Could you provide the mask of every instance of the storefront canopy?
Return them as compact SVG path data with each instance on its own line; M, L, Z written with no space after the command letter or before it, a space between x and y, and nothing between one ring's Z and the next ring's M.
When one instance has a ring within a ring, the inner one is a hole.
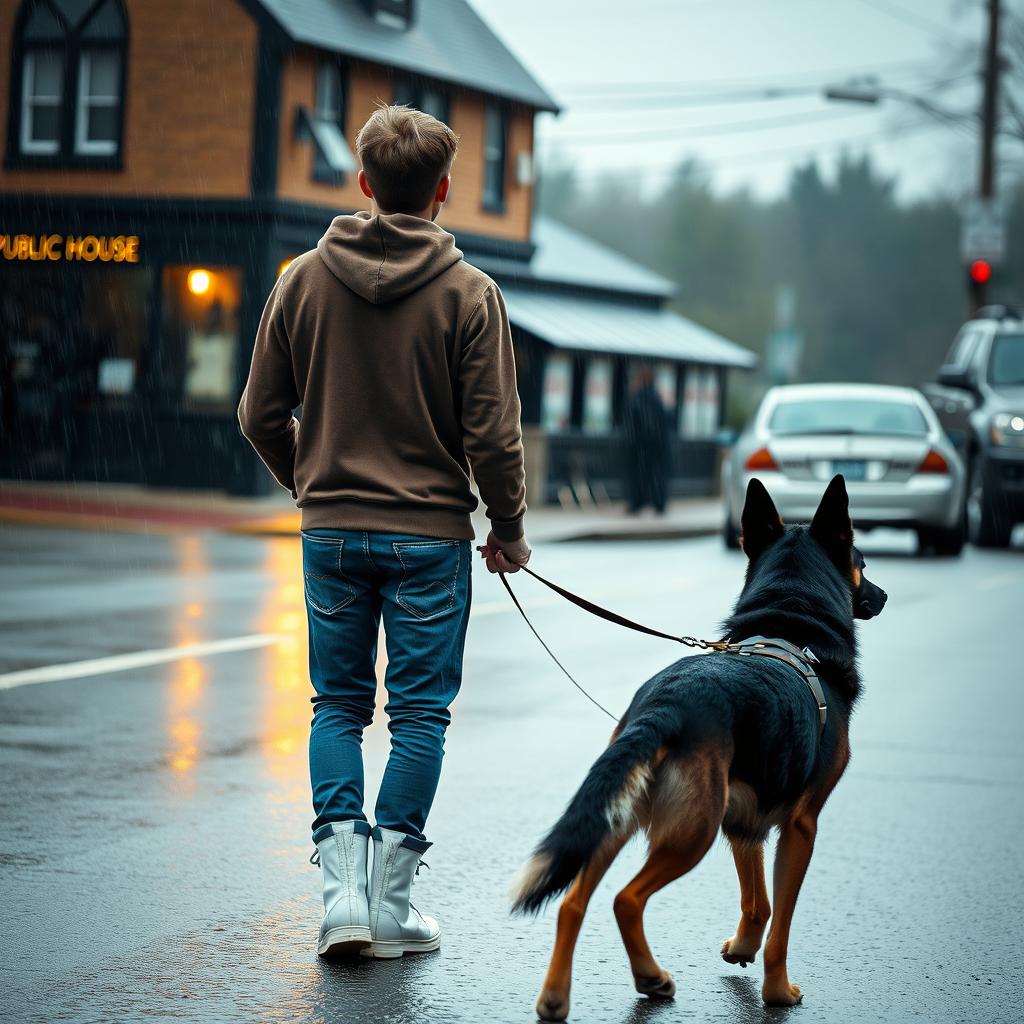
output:
M751 368L758 360L753 353L668 310L624 302L559 293L502 287L512 324L556 347L582 351L629 355L741 368Z

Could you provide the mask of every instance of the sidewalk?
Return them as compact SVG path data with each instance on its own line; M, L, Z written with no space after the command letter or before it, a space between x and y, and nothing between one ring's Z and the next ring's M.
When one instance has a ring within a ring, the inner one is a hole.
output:
M173 533L208 530L269 536L297 535L301 517L286 492L262 498L233 497L213 492L160 489L139 486L90 483L71 484L0 481L0 522L18 522L32 525L114 532ZM718 498L676 499L662 518L647 512L639 516L627 516L622 504L586 511L547 507L529 510L528 535L533 542L609 541L673 539L717 533L721 523L721 504ZM480 539L487 535L487 523L481 512L474 515L474 525Z

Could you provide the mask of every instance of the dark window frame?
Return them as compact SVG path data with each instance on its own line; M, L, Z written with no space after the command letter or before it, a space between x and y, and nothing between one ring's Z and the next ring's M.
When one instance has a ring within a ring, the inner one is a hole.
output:
M124 0L113 0L119 10L124 30L118 38L82 38L90 19L108 0L96 0L76 27L66 27L62 41L26 42L24 37L29 18L39 7L54 10L47 0L23 0L12 32L7 143L4 164L5 169L60 169L123 170L124 130L130 26ZM53 153L23 152L21 144L22 110L25 59L30 52L47 50L64 50L63 99L60 108L60 133L57 151ZM119 63L118 85L119 99L115 121L114 153L84 153L76 148L80 82L83 53L114 52ZM58 13L58 22L66 24Z
M369 7L371 15L378 23L400 30L405 30L412 26L415 10L414 0L369 0Z
M348 62L336 55L323 54L317 58L314 73L314 117L321 118L320 78L322 69L329 68L337 73L340 108L336 119L332 119L339 129L343 137L346 137L350 90L350 78ZM346 176L344 172L335 171L326 165L319 151L314 152L312 179L319 183L339 186L343 184Z
M481 197L481 204L484 211L497 214L505 214L508 185L509 113L504 105L495 100L488 100L485 105L484 114L483 153L483 177ZM490 142L490 127L492 118L498 118L500 125L500 154L495 161L499 170L498 189L493 194L489 188L489 170L492 164L489 156Z

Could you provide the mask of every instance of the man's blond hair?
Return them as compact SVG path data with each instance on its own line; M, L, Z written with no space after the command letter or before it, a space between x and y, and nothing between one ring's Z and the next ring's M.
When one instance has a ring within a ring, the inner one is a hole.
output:
M382 105L376 109L359 132L356 140L357 154L379 208L388 213L418 213L430 206L442 178L449 172L457 150L458 138L447 125L422 111L399 105Z

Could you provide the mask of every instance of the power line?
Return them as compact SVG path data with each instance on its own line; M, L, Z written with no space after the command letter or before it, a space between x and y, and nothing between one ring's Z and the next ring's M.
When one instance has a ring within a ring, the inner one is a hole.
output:
M711 168L726 168L757 163L769 163L791 159L801 154L831 153L855 145L891 141L946 126L930 121L910 121L887 129L827 141L823 143L809 143L766 150L749 151L711 161L699 159L701 165ZM605 171L578 173L574 177L579 181L597 181L618 175L638 176L654 180L664 180L674 177L685 158L676 156L670 165L655 165L655 173L651 173L652 165L619 166ZM543 168L539 175L543 179Z
M615 109L628 109L633 116L655 110L696 108L773 101L782 101L821 95L825 87L821 81L813 85L740 90L725 92L684 95L642 96L638 94L623 96L611 96L599 101L585 101L581 110L576 101L570 101L569 112L574 117L602 116ZM905 83L899 88L906 90L940 91L966 79L976 77L978 69L969 69L941 79Z
M718 124L707 124L681 128L679 132L684 139L708 137L767 130L788 126L861 117L866 113L862 110L837 110L828 108L824 110L742 121L734 121ZM588 133L555 137L550 143L569 145L597 143L601 145L628 144L638 141L670 141L674 133L662 128L654 130L646 129L635 131ZM542 144L547 144L550 140L541 140Z
M895 19L917 28L948 39L954 38L961 42L963 41L956 33L947 26L908 10L890 0L861 0L861 2Z
M856 67L809 69L802 71L769 76L762 75L737 78L709 80L638 80L587 82L552 86L561 94L598 97L609 94L617 96L625 92L638 91L714 90L720 87L767 87L779 84L797 84L804 79L830 79L861 75L922 71L935 67L932 61L913 60L881 63L873 65L860 65Z

